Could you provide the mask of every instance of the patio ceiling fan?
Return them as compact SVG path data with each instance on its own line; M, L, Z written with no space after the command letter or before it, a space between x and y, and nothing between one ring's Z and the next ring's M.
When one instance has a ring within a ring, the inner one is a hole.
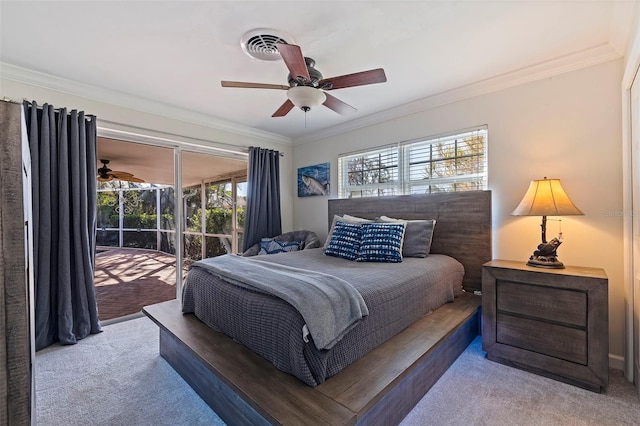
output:
M132 182L142 183L145 181L136 177L132 174L127 172L119 171L115 171L111 170L108 166L110 160L100 159L103 164L97 171L98 173L97 180L101 182L105 182L115 180L127 181Z
M321 104L338 113L344 115L356 112L356 108L325 92L332 90L351 87L386 82L387 80L384 70L380 68L329 78L323 78L322 74L315 68L315 59L304 57L300 47L296 45L283 43L274 43L277 49L289 70L288 81L289 85L267 84L246 82L226 81L221 81L222 87L273 89L286 90L288 99L276 110L272 117L284 117L295 105L307 113L312 108Z

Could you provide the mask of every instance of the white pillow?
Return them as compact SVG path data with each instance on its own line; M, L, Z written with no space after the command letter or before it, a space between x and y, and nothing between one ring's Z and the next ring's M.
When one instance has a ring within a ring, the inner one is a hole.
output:
M342 217L343 221L347 221L347 222L351 221L353 223L362 223L373 222L373 220L367 219L349 215L348 214L344 214Z

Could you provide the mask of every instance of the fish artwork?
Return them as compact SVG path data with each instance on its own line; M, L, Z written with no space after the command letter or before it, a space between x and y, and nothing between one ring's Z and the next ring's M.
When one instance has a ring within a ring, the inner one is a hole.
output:
M330 185L329 181L330 177L330 163L324 163L305 167L298 169L298 196L302 197L324 195L330 195Z
M329 183L323 184L316 179L310 176L303 175L302 178L303 182L306 186L307 192L320 195L329 195Z

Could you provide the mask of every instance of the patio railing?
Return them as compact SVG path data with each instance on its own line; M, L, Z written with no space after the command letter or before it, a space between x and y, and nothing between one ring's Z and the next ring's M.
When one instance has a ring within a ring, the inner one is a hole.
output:
M98 189L98 216L96 232L96 241L98 247L118 247L141 248L160 251L170 254L176 255L175 243L176 233L173 212L175 200L173 187L146 184L114 188ZM226 197L224 189L228 189L230 182L204 184L188 188L183 191L184 230L182 243L184 263L187 264L200 259L235 252L242 246L243 229L232 225L237 222L244 223L244 204L234 203L229 201L237 198L234 191ZM206 214L202 214L204 204Z

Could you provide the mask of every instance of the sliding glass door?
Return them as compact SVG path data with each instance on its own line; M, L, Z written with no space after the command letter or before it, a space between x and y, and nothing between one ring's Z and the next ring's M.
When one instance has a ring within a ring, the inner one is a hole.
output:
M182 152L182 202L183 222L182 220L183 269L185 273L191 263L204 258L219 256L229 253L236 253L241 249L244 230L244 215L246 204L246 162L239 162L232 160L221 162L219 158L215 162L211 155L189 152ZM199 170L199 174L195 175L193 170ZM210 164L212 168L205 168Z
M119 319L131 315L138 315L144 306L175 299L177 294L176 281L175 216L174 212L175 196L174 149L99 137L97 143L97 157L105 169L97 178L97 215L95 271L94 278L99 315L102 322Z
M171 286L172 294L179 298L182 292L182 283L190 264L199 259L237 252L242 248L246 194L247 155L227 148L217 148L199 143L174 141L126 132L126 140L109 135L109 131L99 128L98 147L98 158L114 177L100 176L99 180L97 233L100 261L105 264L96 275L96 283L101 286L99 298L119 308L123 304L115 298L118 292L153 295L157 290L144 290L153 283L161 280ZM145 254L149 265L152 257L157 267L146 267L143 261L134 260L132 256ZM170 279L160 268L173 270ZM110 250L113 261L108 263L106 254ZM131 267L126 266L127 261L131 262Z

